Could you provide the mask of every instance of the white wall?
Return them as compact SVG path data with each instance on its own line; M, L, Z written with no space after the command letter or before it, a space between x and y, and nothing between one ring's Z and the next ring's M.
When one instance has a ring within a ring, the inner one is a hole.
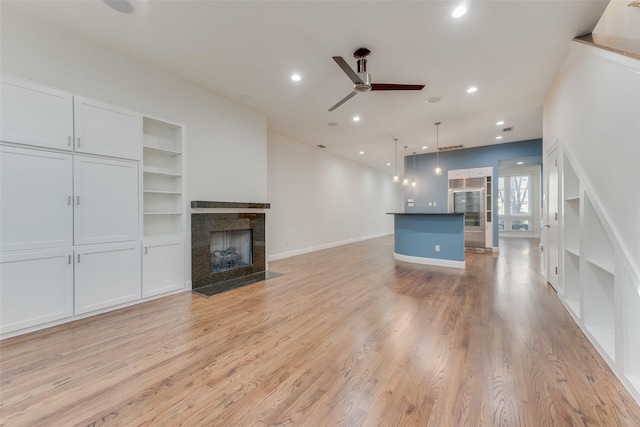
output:
M398 185L391 182L391 176L382 172L325 152L319 148L308 146L275 133L268 132L268 192L271 208L267 213L267 243L268 259L272 260L359 240L393 233L393 217L386 212L402 212L402 193Z
M187 162L188 183L186 203L192 200L267 202L266 117L165 72L139 61L3 7L1 22L1 68L4 72L119 105L167 120L185 123L187 130Z
M599 35L599 34L617 37L622 37L628 39L640 40L640 7L631 7L627 6L632 0L611 0L608 5L602 17L594 29L592 33Z
M613 228L617 231L627 252L636 265L640 265L640 191L638 187L638 167L640 156L640 61L574 42L567 60L556 80L544 104L544 152L556 141L567 147L584 173L602 205L604 211L611 220Z

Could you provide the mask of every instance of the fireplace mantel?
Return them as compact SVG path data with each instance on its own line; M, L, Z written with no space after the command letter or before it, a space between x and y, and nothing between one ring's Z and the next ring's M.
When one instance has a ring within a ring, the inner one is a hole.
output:
M209 201L191 201L191 208L226 209L270 209L270 203L237 202Z

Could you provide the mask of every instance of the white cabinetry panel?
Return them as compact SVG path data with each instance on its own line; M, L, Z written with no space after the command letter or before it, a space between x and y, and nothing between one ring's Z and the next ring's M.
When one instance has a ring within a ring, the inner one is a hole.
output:
M137 162L131 162L83 156L74 156L74 188L75 192L74 203L76 208L74 216L75 232L74 239L76 245L137 240L139 236L139 175Z
M139 241L134 243L89 246L81 249L76 248L74 261L75 265L75 315L81 314L136 300L141 297L141 270L140 247Z
M2 209L0 217L0 251L39 249L69 246L73 245L73 208L71 204L73 179L72 174L72 158L71 154L57 153L34 149L27 149L0 145L0 205Z
M75 128L75 152L95 154L137 160L141 160L142 134L142 120L141 115L112 105L81 97L75 95L74 100Z
M157 241L144 242L143 247L143 276L142 297L148 297L176 290L184 289L184 241L181 239Z
M492 176L493 172L493 168L491 167L483 167L481 168L477 168L469 169L469 176L470 178L479 177L485 177Z
M1 94L1 108L0 115L1 119L0 134L2 141L18 143L72 151L73 123L73 98L71 94L24 80L2 74Z
M69 249L23 253L0 254L0 333L6 333L73 316L73 266L72 261L73 251Z
M462 169L460 170L449 170L448 173L448 179L455 179L468 178L469 176L469 170L467 169Z

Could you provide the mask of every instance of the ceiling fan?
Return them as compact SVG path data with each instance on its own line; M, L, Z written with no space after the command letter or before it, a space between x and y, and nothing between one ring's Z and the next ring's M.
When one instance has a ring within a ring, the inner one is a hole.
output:
M422 90L424 85L397 84L377 83L372 83L370 74L366 71L367 57L371 52L366 48L359 48L354 52L354 56L357 60L357 73L353 70L343 58L339 56L334 56L333 59L354 83L354 87L353 91L328 110L330 112L336 109L344 103L360 92L390 90Z

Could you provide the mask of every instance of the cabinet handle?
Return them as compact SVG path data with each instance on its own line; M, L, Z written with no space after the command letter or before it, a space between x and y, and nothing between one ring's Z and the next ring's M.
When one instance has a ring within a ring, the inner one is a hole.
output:
M76 196L76 204L79 205L80 205L80 196Z
M68 264L71 264L72 262L72 255L68 255Z
M71 205L72 203L72 197L70 194L68 197L68 205Z
M79 264L81 259L81 255L79 254L77 254L77 263Z
M145 247L144 249L144 253L146 256L147 253L147 249L149 248Z
M77 147L80 147L81 140L80 137L77 137Z
M72 137L70 136L68 136L68 146L71 146L72 144Z

